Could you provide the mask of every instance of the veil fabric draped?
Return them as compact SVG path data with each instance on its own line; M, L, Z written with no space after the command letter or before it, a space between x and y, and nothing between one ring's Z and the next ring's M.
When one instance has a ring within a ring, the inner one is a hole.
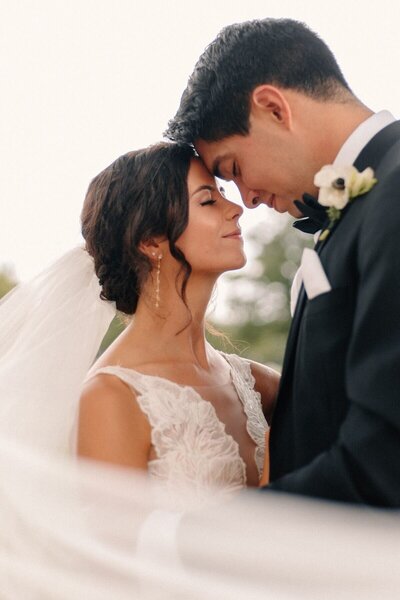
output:
M178 530L175 543L169 547L162 544L162 519L158 519L159 529L148 538L145 549L141 547L141 525L152 511L166 512L173 510L173 498L167 498L147 480L132 472L39 453L0 436L0 597L4 600L222 600L355 600L396 600L399 588L400 526L398 513L331 505L327 503L289 498L283 494L269 495L247 491L232 501L210 510L191 511L189 503Z

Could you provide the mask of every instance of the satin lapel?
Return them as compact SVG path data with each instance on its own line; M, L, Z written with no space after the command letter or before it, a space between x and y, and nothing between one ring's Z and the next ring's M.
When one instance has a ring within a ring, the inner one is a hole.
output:
M358 156L353 165L360 171L362 171L369 166L375 171L378 167L381 161L392 145L398 142L400 138L400 121L396 121L386 127L375 135L369 143L365 147ZM325 248L333 236L337 228L346 216L347 212L352 209L350 203L343 211L341 218L337 221L330 232L329 236L322 242L318 241L314 249L319 253Z

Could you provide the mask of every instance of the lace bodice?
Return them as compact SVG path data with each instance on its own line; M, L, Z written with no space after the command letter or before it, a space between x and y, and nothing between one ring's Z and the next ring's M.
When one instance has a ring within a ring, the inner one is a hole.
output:
M102 373L115 375L135 391L139 406L148 419L151 426L151 440L157 457L149 461L148 472L150 477L162 483L164 487L174 492L178 489L190 489L200 501L202 495L218 490L224 494L230 494L246 485L246 466L239 452L239 445L226 431L224 425L218 418L212 403L202 397L197 388L181 385L160 377L144 374L134 370L118 366L107 366L92 372L91 376ZM260 394L254 389L255 380L251 372L250 363L237 355L221 353L230 365L231 380L238 397L242 403L247 420L247 432L255 444L255 461L260 477L262 473L265 446L265 432L268 426L262 411Z

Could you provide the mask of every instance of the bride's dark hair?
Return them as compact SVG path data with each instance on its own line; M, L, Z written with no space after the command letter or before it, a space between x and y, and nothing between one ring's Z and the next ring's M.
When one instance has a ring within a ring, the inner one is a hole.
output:
M139 243L161 235L168 239L171 255L182 264L183 276L180 293L184 301L187 282L191 272L191 267L175 243L188 225L188 200L187 179L190 162L195 153L191 148L169 143L159 143L148 148L130 152L120 157L93 179L88 188L81 216L83 237L85 238L87 250L94 260L95 270L102 287L101 298L116 302L117 309L130 315L135 313L142 286L152 269L152 264L148 257L139 250Z

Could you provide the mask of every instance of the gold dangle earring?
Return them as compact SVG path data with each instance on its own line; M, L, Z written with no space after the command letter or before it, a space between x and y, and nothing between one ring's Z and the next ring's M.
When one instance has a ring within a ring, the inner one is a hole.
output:
M161 264L162 254L161 254L157 256L156 276L156 280L155 301L155 308L158 309L160 305L160 276ZM156 254L154 251L152 254L154 257Z

